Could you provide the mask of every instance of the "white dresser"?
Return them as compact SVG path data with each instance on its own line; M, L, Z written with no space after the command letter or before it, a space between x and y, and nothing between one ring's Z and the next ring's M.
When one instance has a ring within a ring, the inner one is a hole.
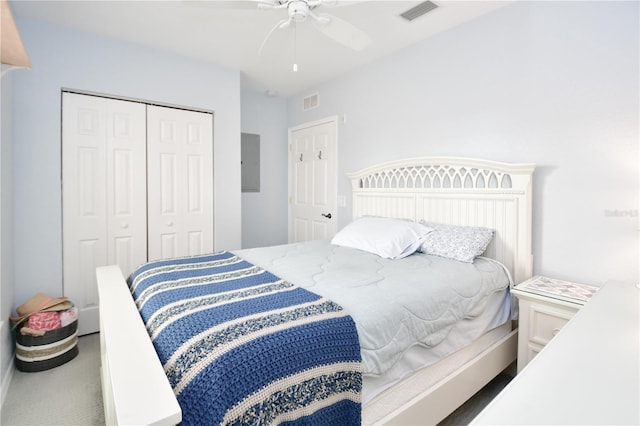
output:
M608 283L595 294L589 303L585 304L577 313L522 371L474 420L472 424L500 425L535 424L539 425L582 424L640 424L640 290L635 284Z

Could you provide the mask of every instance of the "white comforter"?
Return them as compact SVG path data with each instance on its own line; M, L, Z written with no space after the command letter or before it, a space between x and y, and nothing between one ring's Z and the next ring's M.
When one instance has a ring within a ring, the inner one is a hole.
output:
M477 258L473 265L418 253L402 259L390 260L363 251L332 245L327 241L312 241L304 243L240 250L236 254L284 279L337 302L349 312L356 322L361 348L364 373L376 375L385 373L410 348L415 345L430 347L440 344L458 320L475 318L482 312L490 295L509 287L509 277L502 265L489 259Z

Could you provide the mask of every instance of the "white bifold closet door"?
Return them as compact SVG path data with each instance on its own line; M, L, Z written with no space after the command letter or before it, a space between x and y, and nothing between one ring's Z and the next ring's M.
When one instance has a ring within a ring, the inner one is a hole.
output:
M95 267L118 263L126 277L138 264L147 260L146 194L146 113L144 104L69 93L63 93L62 136L63 269L64 292L79 309L79 335L99 331L98 310L98 298Z
M212 114L148 105L142 103L64 92L63 96L62 134L63 274L64 292L79 309L79 335L99 331L97 286L95 275L95 267L113 264L118 264L126 277L139 265L151 259L192 255L213 251Z
M148 259L153 260L213 252L213 175L212 118L211 114L149 105L147 110L148 124Z

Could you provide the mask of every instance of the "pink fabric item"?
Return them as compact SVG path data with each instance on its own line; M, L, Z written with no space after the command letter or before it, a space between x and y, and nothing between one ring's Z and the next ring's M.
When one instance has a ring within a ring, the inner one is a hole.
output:
M60 313L56 311L50 312L41 312L33 314L29 317L28 322L28 327L34 330L39 330L48 331L60 328L61 326Z
M76 307L71 308L67 310L58 312L60 313L61 326L64 327L68 325L77 320L78 315L78 311Z

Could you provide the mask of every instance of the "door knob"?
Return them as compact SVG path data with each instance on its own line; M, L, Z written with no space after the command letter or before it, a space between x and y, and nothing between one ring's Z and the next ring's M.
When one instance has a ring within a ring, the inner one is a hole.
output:
M328 219L331 219L332 217L331 213L327 213L329 214L320 214L324 217Z

